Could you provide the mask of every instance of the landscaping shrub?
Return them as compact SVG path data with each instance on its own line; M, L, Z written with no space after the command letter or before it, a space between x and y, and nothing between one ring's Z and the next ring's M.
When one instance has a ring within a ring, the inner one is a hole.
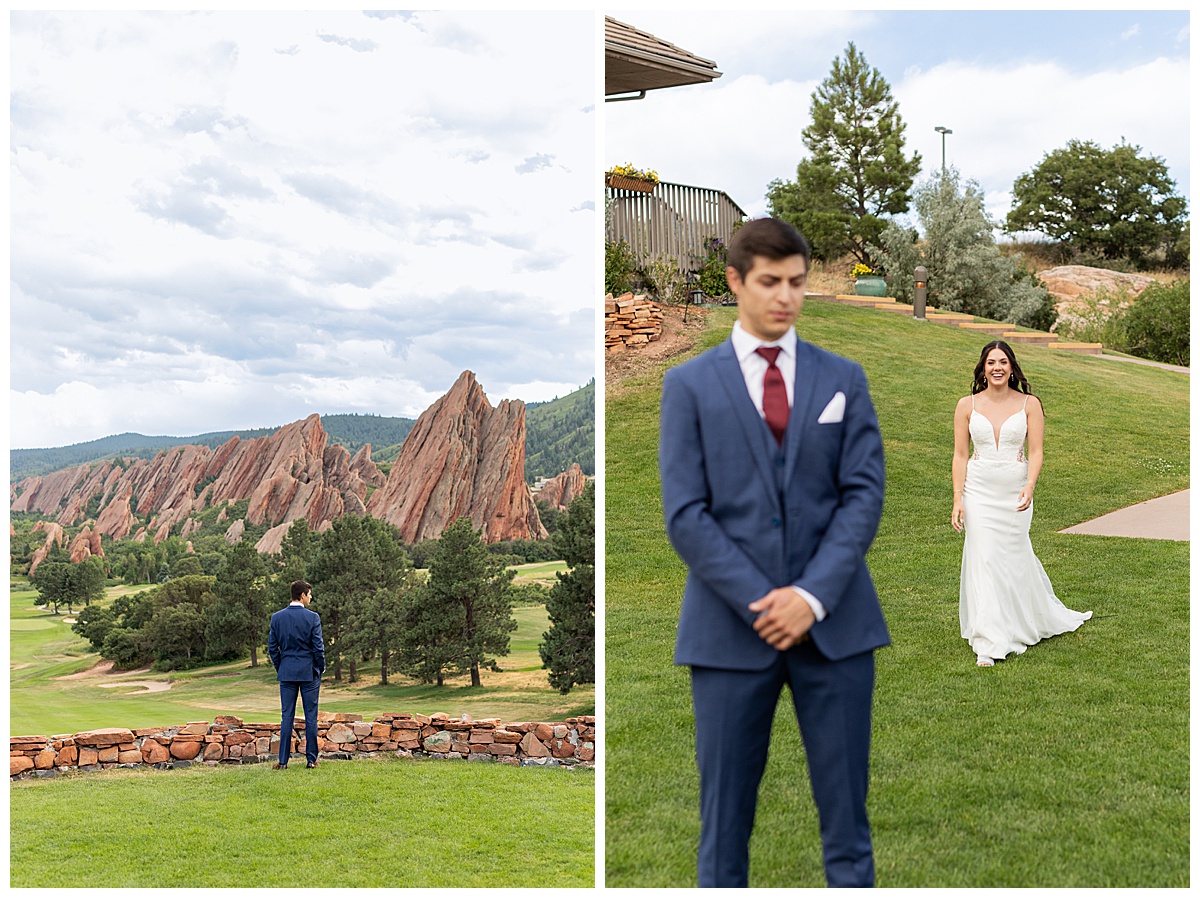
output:
M1170 285L1155 284L1145 289L1131 306L1125 316L1129 351L1134 354L1157 361L1184 366L1190 365L1190 278Z

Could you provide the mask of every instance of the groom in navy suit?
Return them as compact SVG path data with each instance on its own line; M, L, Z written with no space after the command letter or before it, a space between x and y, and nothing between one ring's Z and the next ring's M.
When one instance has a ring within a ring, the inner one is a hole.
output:
M881 608L864 559L880 521L884 492L884 461L877 420L861 366L798 339L794 327L803 303L810 254L807 242L793 227L775 219L746 222L730 242L727 280L738 301L738 318L730 340L667 372L663 382L659 457L665 519L670 542L689 568L678 628L675 663L690 666L700 778L701 832L698 860L699 886L748 886L750 836L777 703L784 683L789 687L805 748L820 827L828 886L874 885L874 864L866 806L875 649L890 643Z
M285 769L289 760L297 694L302 698L305 721L307 768L318 767L318 705L320 678L326 668L320 616L308 608L311 598L311 585L300 579L291 584L291 604L272 615L269 628L268 653L277 674L280 690L282 714L278 761L273 769Z

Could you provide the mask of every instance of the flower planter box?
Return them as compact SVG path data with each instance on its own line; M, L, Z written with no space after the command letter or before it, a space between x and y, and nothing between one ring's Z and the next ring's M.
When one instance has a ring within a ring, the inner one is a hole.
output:
M657 185L654 181L629 177L625 175L613 174L606 174L605 179L606 186L616 189L628 190L645 193L651 193Z
M855 280L855 295L862 296L878 297L882 298L887 296L887 286L886 281L883 277L869 276L860 277Z

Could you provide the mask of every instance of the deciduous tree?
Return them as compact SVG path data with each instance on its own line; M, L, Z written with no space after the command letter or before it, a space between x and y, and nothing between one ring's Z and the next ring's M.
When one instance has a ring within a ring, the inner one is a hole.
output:
M1009 232L1038 231L1056 241L1063 241L1079 251L1111 259L1125 258L1143 267L1155 253L1173 253L1186 226L1186 200L1177 194L1175 182L1169 177L1167 164L1158 157L1142 155L1141 148L1122 142L1106 151L1093 141L1070 140L1066 147L1047 153L1036 167L1018 177L1013 186L1014 206L1007 216L1006 228Z
M807 237L817 258L834 258L848 252L866 264L872 264L870 245L876 243L886 224L884 216L906 212L909 204L908 191L920 169L921 155L914 153L910 159L904 156L904 125L888 84L879 71L871 66L851 42L842 58L834 58L831 73L812 94L811 123L803 132L803 141L811 155L799 162L795 181L773 180L768 186L767 197L771 214L790 222Z

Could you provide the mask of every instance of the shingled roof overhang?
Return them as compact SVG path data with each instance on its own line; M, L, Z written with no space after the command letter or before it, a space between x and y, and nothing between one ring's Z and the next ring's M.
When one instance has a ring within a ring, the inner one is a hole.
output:
M701 58L668 42L607 16L605 22L605 98L628 94L643 93L648 90L711 82L722 75L715 68L715 62Z

